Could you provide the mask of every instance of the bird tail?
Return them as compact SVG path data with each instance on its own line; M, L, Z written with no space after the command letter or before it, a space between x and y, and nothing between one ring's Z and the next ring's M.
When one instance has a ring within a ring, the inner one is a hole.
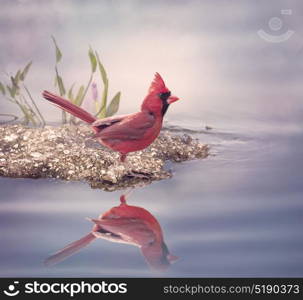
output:
M47 100L58 106L62 109L82 120L90 124L97 120L96 119L93 115L92 115L80 107L61 97L51 93L47 91L44 91L42 95Z
M64 260L68 257L72 255L88 245L89 244L96 238L92 233L90 233L78 240L69 244L65 247L52 255L45 260L44 263L47 266L53 265L58 263Z

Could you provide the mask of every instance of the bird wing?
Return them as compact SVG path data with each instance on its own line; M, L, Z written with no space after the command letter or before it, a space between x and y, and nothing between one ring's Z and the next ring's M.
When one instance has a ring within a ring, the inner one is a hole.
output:
M129 139L137 140L143 138L144 135L147 129L151 128L155 123L155 117L147 112L140 112L134 114L123 116L118 117L111 119L111 118L100 120L102 122L101 129L96 135L96 137L105 140L113 139L118 140L131 140ZM100 128L100 125L97 127Z
M119 115L117 116L109 117L107 118L99 119L92 123L92 126L96 128L97 129L102 130L116 123L121 121L127 117L129 115Z
M119 218L117 219L91 219L91 221L98 225L101 229L101 231L104 230L117 236L120 236L120 239L133 243L138 244L142 246L152 244L156 239L155 233L151 229L143 220L136 218Z

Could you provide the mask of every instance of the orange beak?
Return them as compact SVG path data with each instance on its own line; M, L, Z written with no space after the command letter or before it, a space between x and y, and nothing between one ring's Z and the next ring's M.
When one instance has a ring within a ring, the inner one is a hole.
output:
M179 100L179 98L175 96L171 96L167 99L167 103L170 104L178 100Z

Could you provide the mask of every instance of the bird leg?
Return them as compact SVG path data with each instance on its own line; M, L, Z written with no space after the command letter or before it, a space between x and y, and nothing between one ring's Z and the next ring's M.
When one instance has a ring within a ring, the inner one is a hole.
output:
M125 154L120 153L120 162L124 163L126 160L127 155Z
M126 201L126 200L133 191L133 188L129 188L124 194L120 196L120 201L121 205L127 204Z

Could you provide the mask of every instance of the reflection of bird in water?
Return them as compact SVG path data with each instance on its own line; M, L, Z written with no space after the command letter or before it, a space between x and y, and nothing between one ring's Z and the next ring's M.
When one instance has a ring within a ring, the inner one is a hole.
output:
M171 263L178 259L177 257L170 254L168 249L163 239L163 234L160 225L156 219L156 218L143 208L135 206L131 206L126 203L125 194L120 197L121 205L112 208L103 214L97 219L90 219L95 224L91 232L85 236L62 249L45 260L45 265L50 265L55 264L65 259L89 244L97 238L101 238L113 242L131 244L139 247L142 253L150 267L157 270L164 270L168 268Z

